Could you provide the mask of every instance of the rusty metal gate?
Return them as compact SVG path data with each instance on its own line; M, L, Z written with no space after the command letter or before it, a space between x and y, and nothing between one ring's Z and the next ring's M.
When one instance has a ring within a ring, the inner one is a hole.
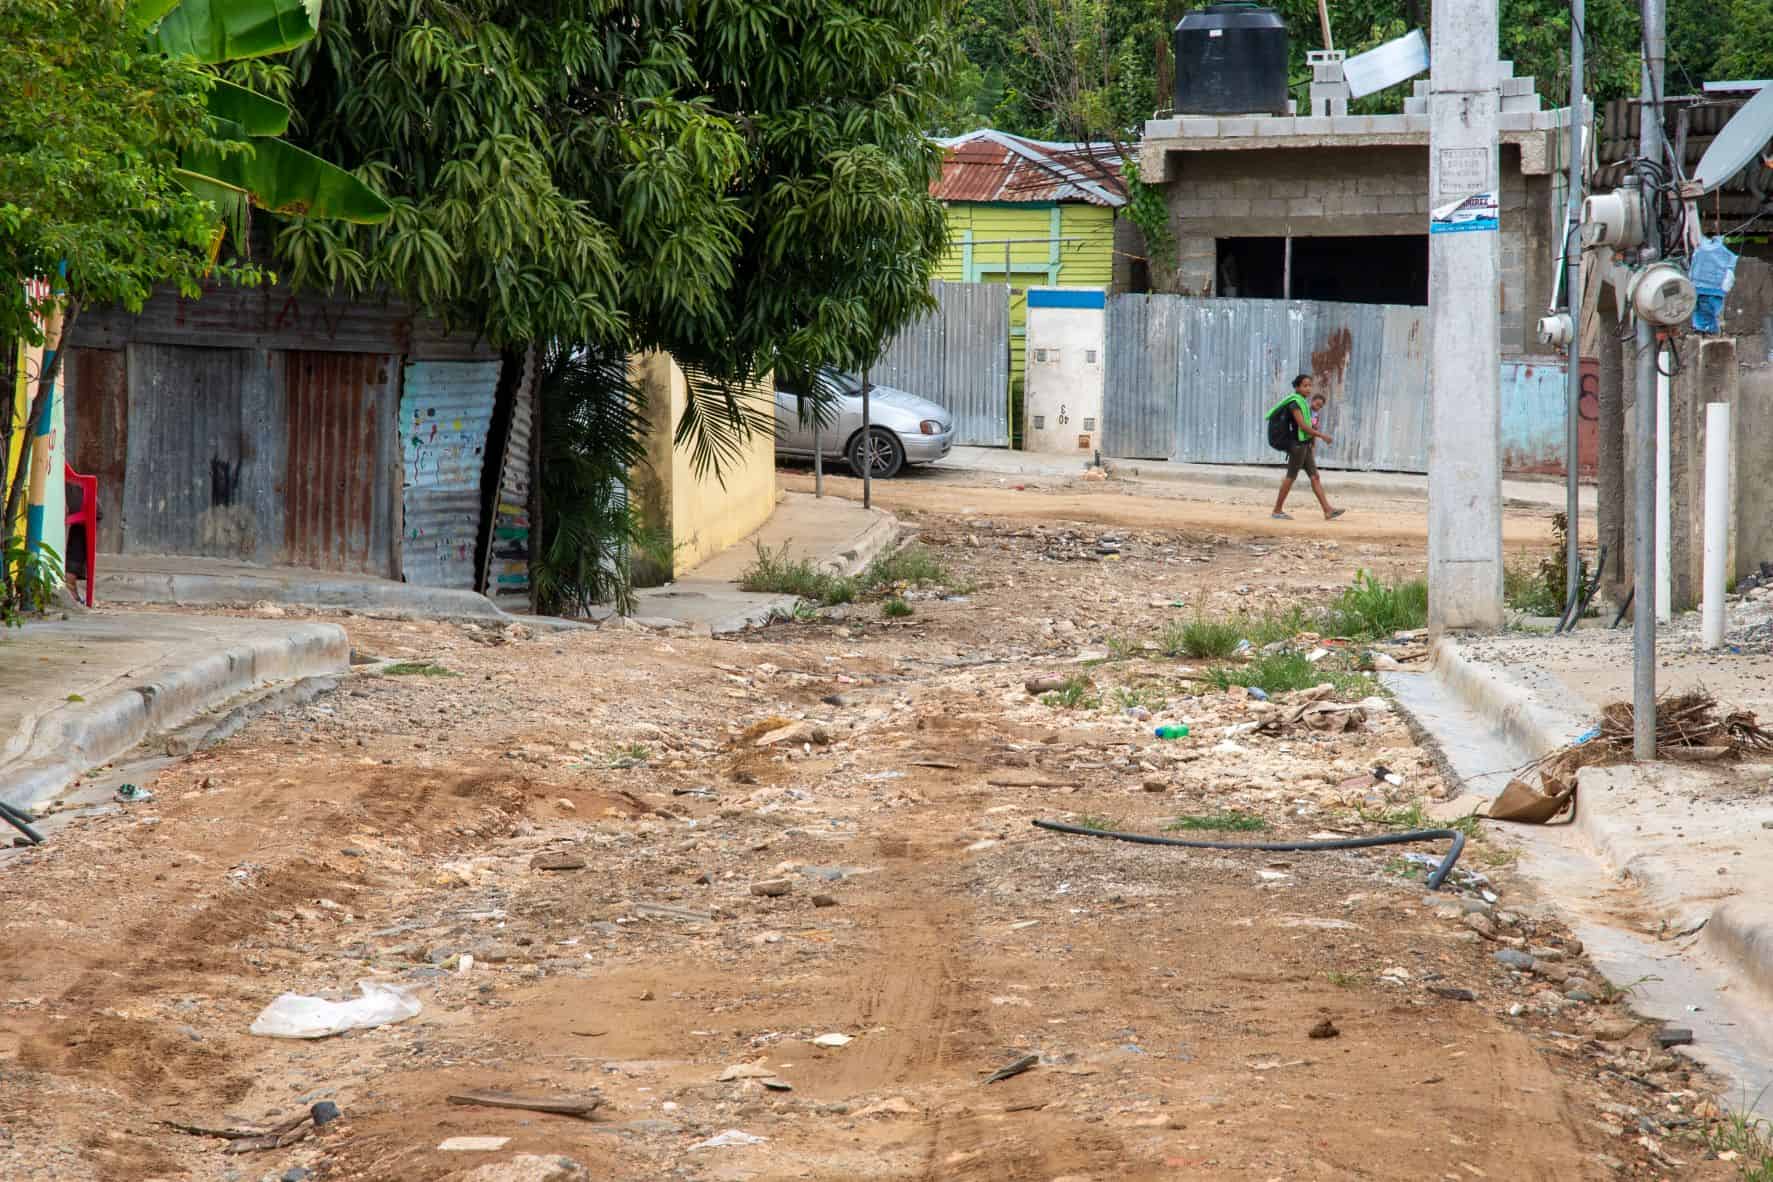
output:
M901 389L944 405L954 417L956 445L1008 446L1010 442L1009 391L1009 289L1007 284L935 282L930 286L938 308L901 331L871 371L872 381Z
M395 421L399 359L391 355L288 350L284 355L285 408L284 527L280 561L291 565L394 576L397 521L394 488L399 466L398 431Z

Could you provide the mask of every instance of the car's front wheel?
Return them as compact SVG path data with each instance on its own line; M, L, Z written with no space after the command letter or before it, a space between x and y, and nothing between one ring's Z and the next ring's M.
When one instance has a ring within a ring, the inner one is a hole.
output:
M859 434L851 444L848 462L857 477L861 477L866 467L875 479L889 479L897 475L904 465L905 455L903 447L891 431L878 427L871 427L868 431Z

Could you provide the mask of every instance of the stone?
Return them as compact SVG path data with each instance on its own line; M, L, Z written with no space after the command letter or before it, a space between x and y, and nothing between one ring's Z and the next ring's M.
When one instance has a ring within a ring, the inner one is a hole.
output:
M917 1109L903 1097L895 1096L857 1110L853 1115L858 1118L869 1117L891 1117L916 1115Z
M733 1064L723 1070L717 1078L718 1082L728 1082L736 1080L773 1078L776 1074L774 1070L756 1063Z
M1340 1031L1329 1017L1325 1017L1311 1027L1307 1033L1309 1039L1329 1039L1339 1037Z
M778 897L787 895L792 890L792 881L785 878L780 878L759 881L752 883L749 889L752 895L763 897Z
M512 1138L504 1136L470 1136L449 1137L437 1146L438 1151L453 1152L494 1152L504 1148Z
M1562 962L1565 958L1565 954L1562 950L1548 947L1536 946L1530 946L1527 951L1537 959L1549 962Z
M1494 940L1498 937L1494 924L1488 917L1480 913L1473 912L1465 914L1463 920L1465 927L1476 932L1485 939Z
M852 1041L851 1036L835 1032L820 1035L811 1040L814 1045L822 1048L833 1049L840 1048Z
M834 907L838 905L838 901L833 895L820 893L822 894L815 894L812 898L812 902L814 906L819 908Z
M1499 963L1507 967L1525 971L1530 970L1534 963L1534 958L1525 952L1510 948L1504 948L1493 953L1493 958Z
M1430 986L1428 991L1441 997L1451 1000L1467 1002L1473 1002L1477 1001L1477 995L1471 990L1463 987L1443 986Z
M520 1153L505 1161L483 1165L461 1177L461 1182L588 1182L590 1176L587 1170L573 1159L561 1156Z
M1590 1033L1597 1041L1608 1042L1618 1042L1627 1039L1638 1029L1640 1024L1635 1020L1627 1018L1599 1019L1590 1027Z
M336 1102L323 1100L313 1104L310 1109L311 1118L317 1127L323 1126L341 1118L342 1114Z
M1659 1030L1656 1037L1659 1045L1665 1049L1674 1046L1690 1045L1694 1041L1693 1031L1689 1028L1666 1026Z
M290 1167L281 1175L280 1182L306 1182L313 1177L312 1171L306 1167Z
M556 852L546 852L535 855L530 861L530 868L543 871L575 871L585 869L587 865L586 859L575 854Z
M1571 974L1567 968L1563 965L1534 958L1529 969L1536 975L1561 984L1567 980Z

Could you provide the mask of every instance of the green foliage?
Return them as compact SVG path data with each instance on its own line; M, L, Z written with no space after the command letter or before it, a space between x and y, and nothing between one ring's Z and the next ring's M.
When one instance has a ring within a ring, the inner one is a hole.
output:
M659 541L647 531L625 493L632 473L644 458L638 435L644 396L630 379L627 358L554 344L538 348L538 392L542 419L539 499L542 509L532 571L540 609L546 614L585 615L593 604L611 604L624 615L633 612L634 555L658 557ZM670 546L665 541L662 566L669 571Z
M0 550L0 563L8 577L0 581L0 626L22 627L25 615L42 613L52 604L63 577L60 554L46 543L35 551L28 550L22 538L14 536L6 539Z
M65 264L65 287L74 305L117 304L138 311L154 286L165 283L194 298L211 266L209 255L216 219L214 206L176 182L179 151L207 144L205 102L211 80L198 63L168 58L144 40L119 0L12 0L0 5L0 274L11 278L0 287L0 339L41 343L42 333L18 279L54 277ZM218 278L252 282L261 274L251 264L227 264L215 269Z
M1114 703L1123 709L1141 707L1154 712L1164 709L1168 701L1159 687L1147 685L1134 687L1117 687L1113 693Z
M939 557L924 547L912 545L897 549L874 560L864 572L863 581L867 589L901 586L948 586L952 580L950 571Z
M606 755L606 767L612 770L623 770L644 766L651 758L650 750L643 744L629 744L614 748Z
M716 468L753 430L773 429L769 404L742 392L766 374L807 375L823 364L858 371L905 320L928 306L927 282L946 245L946 218L926 190L940 155L923 134L943 98L953 54L943 35L945 0L857 6L837 0L679 5L646 0L333 0L319 38L289 59L299 144L329 157L364 161L358 173L388 195L395 209L384 227L355 228L295 218L278 235L277 250L296 282L361 291L389 288L498 344L546 339L593 345L612 353L669 350L692 380L679 430L700 469Z
M1401 631L1408 631L1424 627L1427 619L1427 586L1424 580L1383 583L1363 569L1358 572L1353 585L1343 591L1326 613L1317 630L1327 635L1359 639L1386 640Z
M820 571L809 558L792 559L787 542L774 550L759 541L754 562L741 573L739 583L741 589L748 592L787 594L826 605L835 605L853 602L861 591L856 579Z
M434 663L421 661L396 662L383 668L380 673L390 676L455 677L459 675L443 666Z
M882 605L882 616L889 619L905 618L914 614L914 608L902 598L892 597L884 601Z
M1566 514L1558 513L1553 518L1553 543L1534 569L1528 570L1517 567L1504 567L1504 601L1509 608L1526 614L1549 617L1561 617L1568 607L1567 534ZM1579 579L1586 583L1589 574L1586 559L1579 556Z
M1166 628L1161 641L1163 651L1170 656L1183 656L1194 659L1228 659L1235 650L1239 641L1244 638L1241 621L1237 619L1211 619L1197 615L1193 620L1182 622L1171 622Z
M1268 822L1260 816L1235 810L1228 810L1211 814L1179 815L1165 828L1170 831L1247 832L1266 831L1269 827Z
M1206 676L1209 683L1222 690L1237 686L1258 688L1272 695L1311 688L1327 682L1343 697L1366 697L1378 692L1375 683L1367 677L1314 664L1302 654L1293 651L1260 655L1244 665L1218 665L1208 670Z
M1094 710L1101 707L1101 698L1094 693L1090 679L1082 676L1075 676L1066 680L1059 690L1042 695L1041 702L1051 707L1069 709Z
M1427 814L1420 802L1415 802L1406 807L1394 810L1371 812L1359 809L1359 816L1364 823L1400 830L1447 829L1456 830L1469 838L1478 835L1480 828L1480 817L1475 813L1445 821L1439 820Z

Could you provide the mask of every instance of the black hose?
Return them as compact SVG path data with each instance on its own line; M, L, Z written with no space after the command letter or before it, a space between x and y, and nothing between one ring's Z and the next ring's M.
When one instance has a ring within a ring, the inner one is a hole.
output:
M1605 569L1607 549L1604 543L1600 546L1596 570L1592 581L1585 593L1580 580L1553 635L1561 634L1567 630L1573 630L1598 588Z
M1627 595L1618 612L1611 626L1614 630L1618 629L1627 612L1631 609L1635 593L1634 587Z
M4 820L20 831L33 845L41 845L44 840L41 834L29 822L33 819L26 813L0 801L0 820Z
M1438 867L1428 876L1427 887L1432 890L1439 888L1456 864L1465 844L1465 835L1457 830L1446 829L1420 830L1324 841L1250 843L1213 842L1163 837L1156 835L1109 831L1034 818L1031 824L1047 830L1077 835L1108 838L1139 844L1236 851L1309 852L1352 849L1450 839L1452 847Z

